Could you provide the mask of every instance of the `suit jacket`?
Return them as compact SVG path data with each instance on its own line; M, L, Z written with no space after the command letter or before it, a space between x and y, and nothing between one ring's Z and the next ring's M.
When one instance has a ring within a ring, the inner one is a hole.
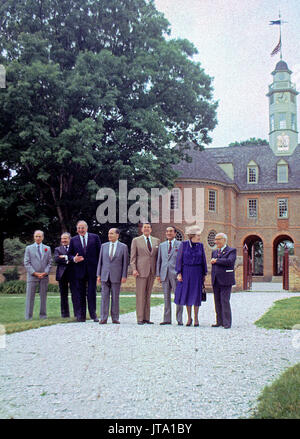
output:
M216 278L220 285L227 286L234 285L235 283L234 267L236 258L236 249L226 246L222 252L220 256L218 256L218 250L214 250L212 253L212 258L217 258L217 262L214 264L212 264L211 276L212 280L212 286Z
M175 239L172 250L168 254L169 246L169 241L167 240L159 245L159 247L156 268L156 275L160 277L161 281L165 281L169 273L175 277L177 276L175 268L178 251L180 246L181 242Z
M25 250L24 259L24 265L26 269L27 273L27 282L38 281L39 279L32 274L35 272L46 272L48 275L52 264L51 249L50 247L43 244L40 244L41 253L41 257L39 256L37 248L35 243L30 245L26 246Z
M81 239L79 235L72 237L70 241L68 255L70 261L74 262L73 259L77 254L84 257L84 260L73 264L72 276L76 279L80 279L84 278L87 273L89 277L96 277L98 263L101 245L100 239L98 235L88 232L88 240L85 255Z
M63 255L65 256L69 254L68 253L63 245L55 248L54 254L54 258L56 265L57 263L56 276L56 280L59 281L61 280L64 274L72 275L71 274L72 267L74 263L68 258L67 261L65 258L61 258L58 256Z
M97 276L101 276L101 281L108 281L109 279L113 283L120 283L122 278L127 278L128 266L129 259L128 258L128 250L127 245L117 241L117 246L112 260L110 260L109 253L110 242L103 243L101 247L98 265L97 272Z
M152 236L151 235L152 249L151 254L147 246L145 239L143 235L142 236L137 237L132 240L131 249L131 258L130 262L133 270L137 270L139 274L139 277L148 277L150 273L155 277L156 271L156 264L160 240Z

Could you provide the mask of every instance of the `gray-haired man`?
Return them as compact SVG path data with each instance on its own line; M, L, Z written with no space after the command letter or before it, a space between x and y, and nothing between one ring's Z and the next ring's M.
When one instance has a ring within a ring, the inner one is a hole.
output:
M110 296L111 294L111 311L112 323L119 324L119 298L121 283L126 282L129 262L127 245L121 243L118 239L121 232L116 228L109 229L108 236L109 242L102 244L100 252L97 270L98 284L101 282L102 286L101 293L101 317L100 324L106 324L108 320Z
M232 323L232 319L230 303L230 298L232 286L235 284L234 268L236 257L236 249L232 248L227 245L227 236L223 233L218 233L215 238L217 249L212 252L212 257L211 261L212 267L211 274L215 305L216 317L216 324L211 325L214 327L222 326L226 329L230 328Z
M46 305L48 282L48 275L52 264L51 251L50 247L43 244L44 234L41 230L36 230L34 233L34 244L27 246L25 250L24 263L27 273L26 305L25 314L25 319L27 320L32 319L33 313L35 295L37 287L39 288L40 300L40 318L43 319L47 318Z
M171 315L171 291L176 289L177 277L175 269L177 254L180 245L180 241L176 240L176 230L172 225L166 228L166 236L167 240L159 245L158 255L156 269L156 274L163 287L164 295L164 316L163 321L159 324L164 325L171 324L172 320ZM178 325L182 325L183 305L176 305L176 317Z

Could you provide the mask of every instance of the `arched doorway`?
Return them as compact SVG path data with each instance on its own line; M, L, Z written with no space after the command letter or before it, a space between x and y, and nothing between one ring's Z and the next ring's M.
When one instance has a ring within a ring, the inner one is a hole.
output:
M285 245L288 247L289 251L289 255L294 255L294 242L292 238L290 236L286 235L281 235L276 238L275 239L273 243L273 272L274 276L281 276L283 272L283 257Z
M246 244L248 248L248 252L250 257L252 261L252 275L257 276L263 276L263 269L264 265L263 260L263 244L262 240L259 236L255 235L250 235L244 240L244 244Z

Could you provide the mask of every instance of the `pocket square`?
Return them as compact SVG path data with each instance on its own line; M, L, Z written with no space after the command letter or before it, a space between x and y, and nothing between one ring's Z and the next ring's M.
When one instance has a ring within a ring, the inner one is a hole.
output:
M233 272L235 270L231 269L230 270L226 270L226 272Z

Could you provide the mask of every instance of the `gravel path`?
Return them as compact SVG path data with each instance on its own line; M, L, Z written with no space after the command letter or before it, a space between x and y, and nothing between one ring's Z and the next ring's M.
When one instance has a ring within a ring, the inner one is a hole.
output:
M100 325L93 322L64 324L36 329L6 336L6 349L0 349L0 418L148 418L152 419L163 418L175 419L194 418L247 418L264 386L273 382L282 371L300 361L300 349L291 343L296 331L260 329L253 324L275 301L300 294L266 292L232 293L233 327L228 330L210 327L215 318L212 294L208 294L208 300L200 309L200 327L160 326L163 306L152 308L151 317L155 325L136 326L135 312L121 316L121 325Z

